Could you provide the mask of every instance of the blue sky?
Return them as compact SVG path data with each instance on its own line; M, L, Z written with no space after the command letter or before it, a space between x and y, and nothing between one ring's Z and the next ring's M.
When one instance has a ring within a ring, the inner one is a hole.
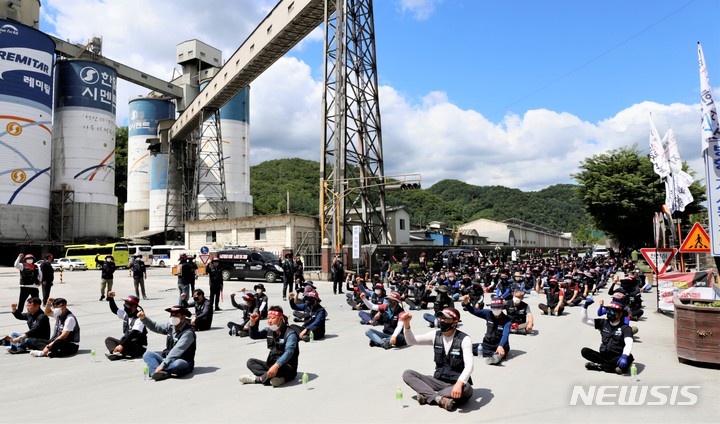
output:
M386 175L421 172L426 186L448 177L480 185L500 184L530 190L570 181L580 161L590 155L635 143L647 150L648 116L651 111L660 132L674 128L683 158L702 175L699 153L699 83L696 43L701 40L717 99L720 85L720 0L492 1L452 0L375 0L375 15ZM139 0L44 0L42 29L79 43L94 35L103 35L105 55L165 79L171 76L176 43L194 37L222 49L226 60L276 2L255 0L207 0L204 13L196 13L197 3L185 0L144 2ZM322 32L316 31L251 85L251 164L270 159L295 156L319 161L319 118L322 83ZM147 90L121 83L118 102ZM128 109L119 104L118 123L124 124ZM276 122L293 123L279 129ZM405 153L416 152L410 160Z

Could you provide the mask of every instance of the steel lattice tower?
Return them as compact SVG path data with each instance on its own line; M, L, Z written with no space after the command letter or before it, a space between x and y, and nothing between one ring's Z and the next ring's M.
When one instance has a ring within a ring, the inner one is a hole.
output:
M320 208L322 215L321 232L336 252L340 250L354 225L361 225L362 243L371 244L383 244L387 242L387 224L385 214L385 195L380 114L379 109L373 6L372 0L327 0L325 14L325 50L323 108L323 128L320 170L321 176Z

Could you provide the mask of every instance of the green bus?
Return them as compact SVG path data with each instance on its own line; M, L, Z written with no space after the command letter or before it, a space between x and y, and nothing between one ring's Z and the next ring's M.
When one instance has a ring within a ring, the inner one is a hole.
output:
M65 258L76 258L85 262L89 269L95 268L99 268L94 260L99 253L99 259L104 260L104 258L110 255L114 258L117 267L127 267L129 262L129 247L127 243L109 243L111 244L97 245L88 244L70 245L66 245Z

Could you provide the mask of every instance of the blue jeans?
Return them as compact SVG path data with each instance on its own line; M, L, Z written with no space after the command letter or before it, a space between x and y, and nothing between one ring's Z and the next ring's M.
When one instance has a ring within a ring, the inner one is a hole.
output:
M426 321L430 323L431 327L435 327L436 325L437 318L432 314L428 313L424 313L423 316L423 317Z
M365 331L365 335L372 341L378 345L382 345L386 341L390 341L392 335L385 334L384 332L372 328ZM396 346L405 346L406 342L402 331L397 337L396 342Z
M194 365L182 359L176 359L169 364L165 369L166 372L178 376L182 376L190 373L194 370ZM151 376L155 373L155 369L163 362L164 358L156 352L146 352L143 356L144 362L147 363L149 370L149 375Z
M182 305L182 300L183 300L181 296L183 293L187 296L185 300L189 302L190 300L190 285L188 284L184 284L179 278L178 282L179 296L178 305Z

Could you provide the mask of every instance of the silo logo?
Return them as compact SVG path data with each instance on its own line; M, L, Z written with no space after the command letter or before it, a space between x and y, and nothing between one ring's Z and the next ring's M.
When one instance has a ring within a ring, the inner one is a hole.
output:
M9 135L16 136L20 135L22 132L22 126L16 122L11 122L7 124L6 129L6 130Z
M15 26L8 24L6 24L1 27L0 28L0 34L20 35L19 34L18 30Z
M80 79L87 84L94 84L99 81L100 75L96 69L92 67L84 67L80 72Z
M17 169L12 171L11 176L12 180L16 183L21 183L25 182L27 177L25 172L23 170Z

